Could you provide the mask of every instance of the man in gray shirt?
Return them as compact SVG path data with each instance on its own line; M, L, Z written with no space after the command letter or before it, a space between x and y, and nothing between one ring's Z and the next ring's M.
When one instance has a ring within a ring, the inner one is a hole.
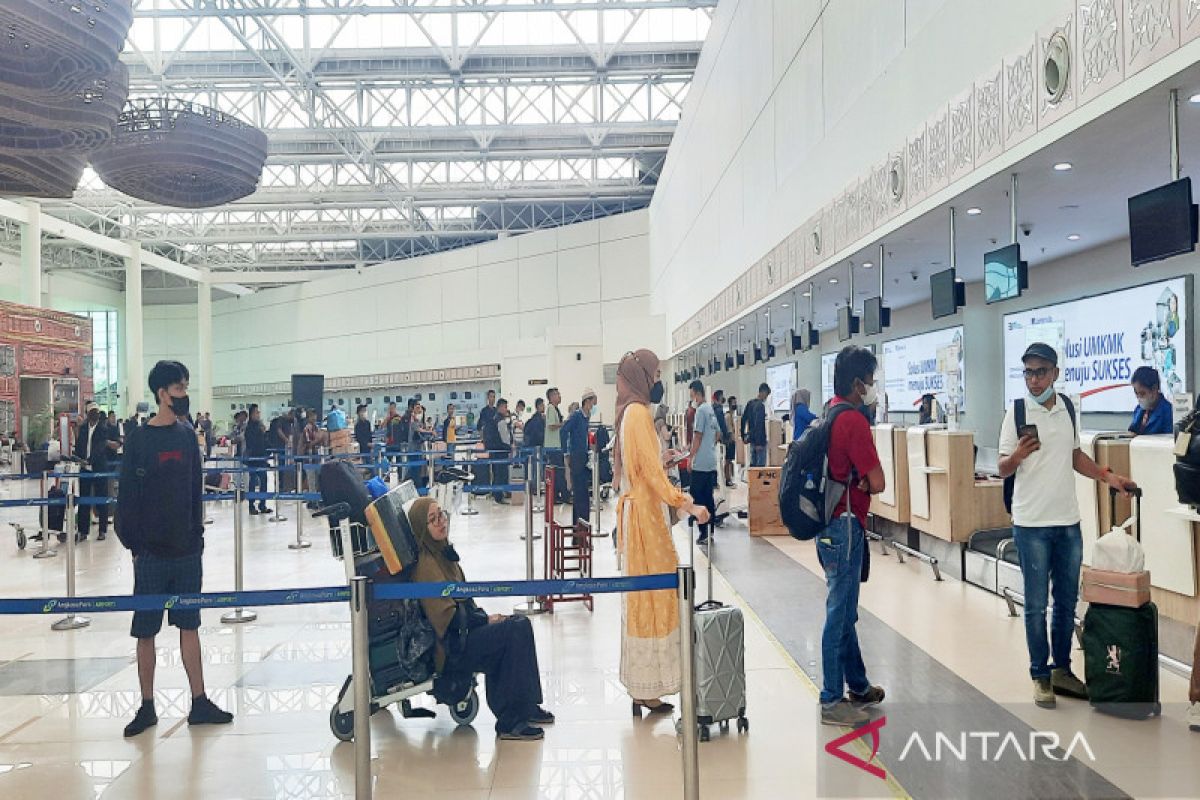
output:
M695 415L689 459L691 466L691 477L690 492L696 504L708 508L710 521L699 525L699 536L696 544L707 544L715 513L714 490L717 484L717 467L716 446L717 436L720 429L712 404L706 401L704 385L701 380L695 380L689 386L692 402L695 408Z

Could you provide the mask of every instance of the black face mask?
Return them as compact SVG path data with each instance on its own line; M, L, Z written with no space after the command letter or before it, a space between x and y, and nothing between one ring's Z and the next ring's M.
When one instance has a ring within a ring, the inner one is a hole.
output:
M170 407L173 413L178 417L183 418L188 415L190 408L190 398L186 395L182 397L176 397L167 395L170 401Z
M651 388L649 397L651 403L660 403L664 397L665 389L661 380L659 380Z
M99 417L95 412L87 414L87 419L90 424L97 424Z

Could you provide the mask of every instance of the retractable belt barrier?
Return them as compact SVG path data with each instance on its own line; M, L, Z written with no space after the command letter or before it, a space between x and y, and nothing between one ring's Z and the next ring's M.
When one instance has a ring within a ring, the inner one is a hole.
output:
M171 595L116 595L81 597L0 598L0 615L22 615L60 613L91 613L293 605L345 602L351 598L348 586L315 587ZM445 597L456 599L537 595L586 591L593 593L623 593L677 589L680 581L676 572L642 576L552 581L405 583L373 584L371 595L374 600L394 600Z

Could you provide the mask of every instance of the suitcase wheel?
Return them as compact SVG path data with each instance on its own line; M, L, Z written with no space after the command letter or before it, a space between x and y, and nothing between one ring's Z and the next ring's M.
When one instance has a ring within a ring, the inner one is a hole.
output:
M699 740L702 742L706 742L710 740L710 729L708 725L699 725Z
M729 720L724 720L719 723L720 730L722 734L727 734L729 730Z
M748 732L750 728L750 724L748 718L744 716L740 716L737 721L737 730L739 734Z
M18 528L16 532L16 542L19 550L24 550L27 543L27 537L22 529Z

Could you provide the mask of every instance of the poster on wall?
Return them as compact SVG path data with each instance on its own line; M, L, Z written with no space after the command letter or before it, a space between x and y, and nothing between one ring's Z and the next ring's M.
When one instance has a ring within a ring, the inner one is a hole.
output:
M1006 403L1026 395L1020 358L1028 345L1039 340L1052 345L1059 354L1060 377L1056 387L1060 393L1081 396L1084 411L1129 413L1137 404L1130 382L1134 370L1145 365L1158 370L1166 396L1190 392L1187 328L1187 315L1190 308L1190 279L1181 277L1087 298L1006 315L1003 322Z
M965 401L965 372L962 325L884 342L882 362L889 410L893 412L911 412L915 410L922 396L927 393L933 394L941 406L963 408Z
M771 388L771 394L769 400L771 410L776 416L786 413L791 414L790 399L796 387L796 367L795 362L767 367L766 373L766 382Z
M836 361L837 353L830 353L822 356L821 363L822 385L822 405L828 403L834 395L834 370Z

